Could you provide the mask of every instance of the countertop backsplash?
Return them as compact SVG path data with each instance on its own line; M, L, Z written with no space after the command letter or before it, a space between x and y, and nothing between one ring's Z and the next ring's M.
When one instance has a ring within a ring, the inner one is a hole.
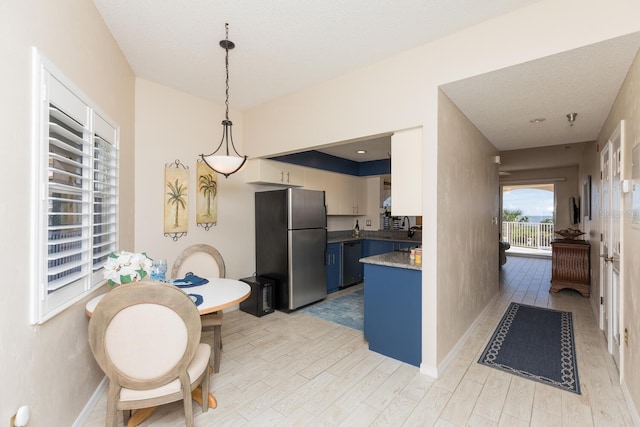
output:
M384 240L407 241L416 242L416 244L421 244L422 238L422 232L418 229L412 238L409 238L407 230L381 230L375 231L365 230L361 230L359 239L375 239ZM354 240L353 230L342 230L338 231L328 231L328 241Z

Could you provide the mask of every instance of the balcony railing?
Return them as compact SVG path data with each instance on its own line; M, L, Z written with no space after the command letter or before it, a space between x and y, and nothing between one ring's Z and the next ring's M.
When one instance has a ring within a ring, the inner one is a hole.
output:
M502 240L510 243L511 246L536 249L550 249L552 240L554 236L554 224L550 223L507 222L502 222Z

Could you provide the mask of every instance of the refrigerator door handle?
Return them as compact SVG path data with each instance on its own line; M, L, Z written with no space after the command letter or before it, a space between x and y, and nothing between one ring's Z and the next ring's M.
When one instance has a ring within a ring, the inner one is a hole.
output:
M325 228L325 240L324 257L323 262L326 267L327 264L327 255L328 243L327 245L328 239L328 232Z

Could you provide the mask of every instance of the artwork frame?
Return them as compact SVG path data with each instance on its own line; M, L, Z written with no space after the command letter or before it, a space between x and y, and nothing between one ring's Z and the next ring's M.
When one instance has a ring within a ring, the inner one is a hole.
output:
M188 210L189 212L188 193L189 168L176 159L173 163L165 164L164 188L165 192L164 197L164 212L163 229L165 237L170 237L175 241L182 237L187 235L188 229Z
M196 200L196 226L202 227L207 231L213 226L217 225L218 177L218 173L207 165L206 163L199 159L196 164L197 185Z
M592 182L591 179L591 175L587 175L583 183L582 200L582 210L585 220L592 220L591 203L591 186Z

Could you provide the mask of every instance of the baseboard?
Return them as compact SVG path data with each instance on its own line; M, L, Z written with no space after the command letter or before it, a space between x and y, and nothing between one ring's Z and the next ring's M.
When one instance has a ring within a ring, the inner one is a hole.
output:
M640 426L640 416L636 407L632 399L628 389L625 381L623 380L620 385L628 408L632 418L632 420L635 426Z
M489 309L497 300L500 295L498 291L483 310L476 318L456 344L440 364L435 368L421 364L420 369L421 373L432 377L437 378L441 375L451 362L455 359L468 338L474 333L477 326L480 321Z
M433 378L438 378L438 369L430 366L427 366L422 363L421 362L420 369L420 373L429 376Z
M108 378L105 376L98 386L89 400L85 405L83 409L71 427L80 427L85 426L88 418L95 408L98 402L102 397L107 390L108 384Z

